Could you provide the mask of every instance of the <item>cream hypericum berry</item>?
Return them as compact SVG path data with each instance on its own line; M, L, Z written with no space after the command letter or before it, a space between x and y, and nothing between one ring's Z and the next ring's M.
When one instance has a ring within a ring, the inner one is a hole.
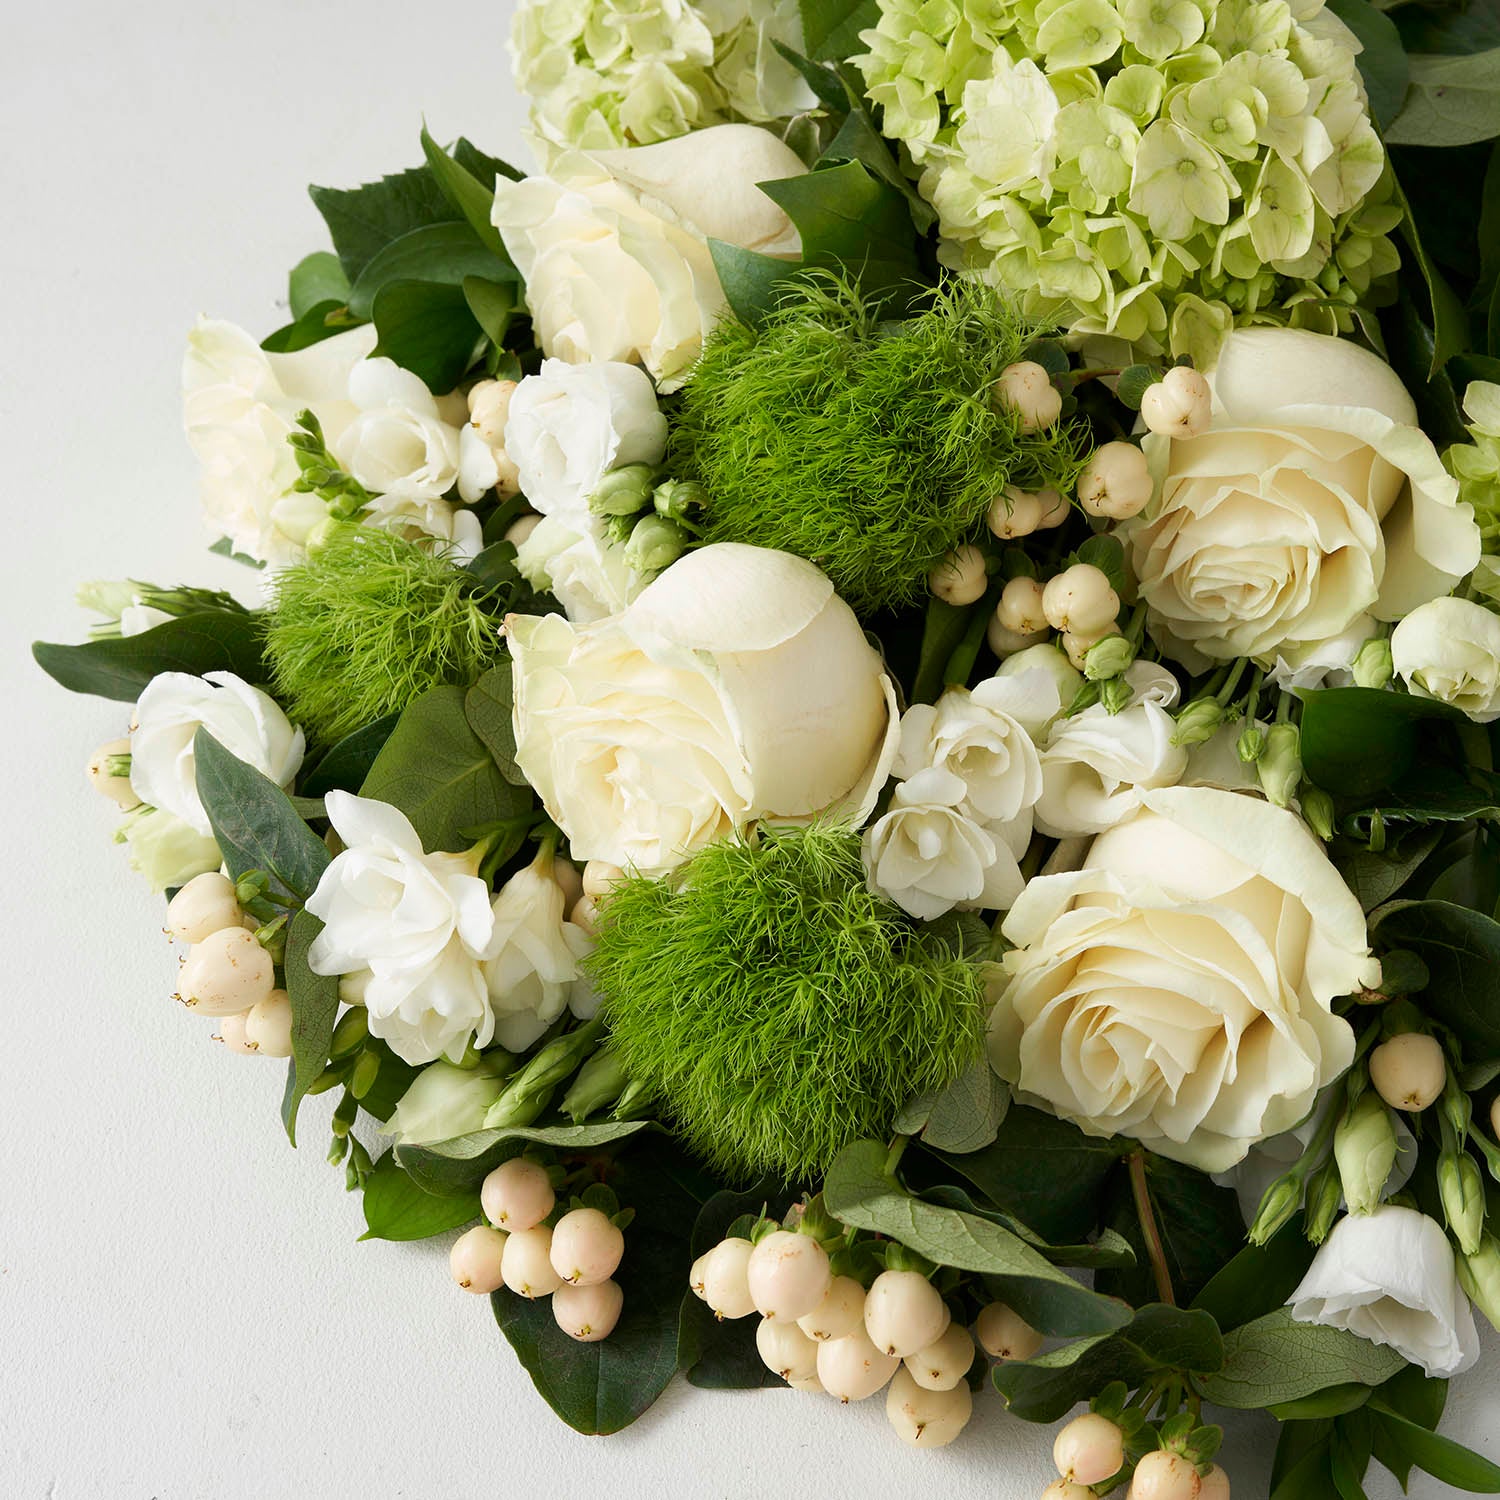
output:
M1371 1083L1384 1101L1393 1108L1408 1112L1416 1112L1426 1108L1440 1096L1446 1082L1447 1066L1442 1045L1432 1036L1420 1033L1403 1033L1389 1038L1370 1053L1369 1066Z
M256 1046L247 1036L246 1023L249 1011L224 1016L221 1018L217 1038L229 1051L245 1055L255 1055L258 1050Z
M887 1392L886 1411L890 1423L902 1441L919 1448L938 1448L952 1442L963 1430L972 1415L973 1399L969 1387L963 1382L944 1390L927 1389L918 1384L909 1370L903 1367L896 1371Z
M608 1337L617 1324L623 1307L623 1291L615 1281L607 1279L587 1286L563 1285L552 1296L551 1307L557 1326L570 1337L580 1342L598 1342Z
M1053 426L1060 416L1062 399L1045 367L1033 361L1019 361L1006 367L994 383L993 392L997 404L1016 413L1023 431L1035 431Z
M1061 1429L1054 1442L1053 1458L1060 1475L1084 1485L1091 1485L1110 1478L1117 1473L1124 1463L1124 1438L1121 1430L1112 1420L1091 1411L1076 1418Z
M817 1355L817 1375L825 1390L844 1403L866 1399L884 1387L896 1372L901 1361L877 1349L861 1326L846 1337L819 1343Z
M1193 1464L1181 1454L1159 1449L1139 1459L1129 1493L1129 1500L1201 1500L1202 1482Z
M503 1273L506 1286L521 1296L534 1299L551 1295L565 1284L550 1262L552 1231L544 1225L536 1226L509 1234L506 1240L503 1257Z
M748 1266L754 1248L748 1240L730 1236L702 1257L703 1299L719 1318L735 1319L749 1315L757 1309L748 1284Z
M235 884L217 870L196 875L178 890L167 906L166 929L173 939L190 944L199 943L214 933L242 925L244 915L236 894Z
M584 1207L570 1211L559 1220L553 1229L550 1256L553 1267L563 1281L575 1286L595 1285L610 1279L622 1259L624 1248L623 1233L606 1214L595 1208Z
M514 1157L498 1166L487 1175L481 1187L481 1205L486 1217L497 1227L513 1232L532 1228L549 1215L555 1206L555 1195L546 1169L536 1162L524 1157Z
M914 1354L935 1342L949 1326L950 1316L943 1299L925 1276L916 1271L888 1270L877 1276L866 1297L864 1312L865 1329L872 1342L886 1353L901 1358Z
M1146 456L1139 447L1125 441L1111 441L1098 448L1081 471L1077 483L1077 493L1080 504L1086 513L1100 518L1123 520L1137 515L1150 502L1154 486Z
M827 1254L813 1237L786 1230L775 1230L755 1244L747 1264L747 1284L755 1307L764 1317L793 1322L816 1309L829 1289L832 1278Z
M789 1383L816 1378L819 1343L803 1332L796 1323L763 1318L756 1329L756 1346L762 1361L770 1371Z
M987 515L987 524L993 535L1002 540L1016 540L1032 534L1042 526L1043 502L1040 493L1024 491L1014 486L1008 486L991 502Z
M251 1007L245 1016L245 1030L247 1038L261 1055L272 1058L289 1058L292 1054L292 1010L288 991L274 988L269 995Z
M208 1016L225 1016L243 1012L269 996L274 988L274 965L271 956L256 939L255 935L239 925L213 933L195 945L178 973L178 995L186 1007Z
M974 1328L975 1337L986 1353L995 1358L1010 1360L1030 1359L1042 1347L1043 1336L1028 1324L1006 1304L995 1302L983 1308L978 1315Z
M934 596L946 603L961 607L975 602L982 597L989 585L985 556L979 548L971 544L965 544L949 552L928 574L929 589Z
M961 1323L951 1322L943 1334L930 1344L904 1359L904 1363L918 1385L930 1390L949 1390L964 1379L972 1365L975 1355L975 1347L972 1335Z
M1103 571L1089 563L1077 563L1048 581L1043 590L1043 610L1048 624L1059 631L1083 635L1103 633L1112 627L1120 611L1120 600Z
M1003 588L995 616L1005 628L1022 636L1031 635L1046 629L1049 624L1044 606L1044 588L1039 580L1027 576L1019 576L1008 581Z
M465 1232L451 1245L449 1259L450 1274L458 1287L475 1294L488 1294L501 1288L505 1283L502 1267L504 1252L508 1236L487 1225L476 1225Z
M1203 374L1190 366L1175 366L1165 372L1162 380L1149 386L1142 396L1140 406L1141 417L1151 432L1179 439L1195 438L1209 427L1212 410L1212 389Z
M852 1277L838 1276L833 1279L820 1303L810 1312L797 1320L798 1327L812 1339L822 1342L846 1336L863 1325L866 1294L862 1285Z

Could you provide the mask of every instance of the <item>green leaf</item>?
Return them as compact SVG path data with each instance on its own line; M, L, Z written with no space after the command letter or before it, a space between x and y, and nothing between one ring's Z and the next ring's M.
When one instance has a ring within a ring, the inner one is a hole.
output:
M804 43L808 56L815 60L843 60L864 49L859 37L860 31L874 27L879 21L878 0L799 0Z
M215 740L206 728L199 727L193 741L197 791L232 879L256 869L270 876L272 894L285 903L300 904L311 894L331 859L327 849L294 808L286 793L260 771L240 760Z
M967 633L975 606L955 606L933 595L927 603L919 656L912 684L910 701L914 703L933 703L941 695L944 685L943 679L947 664Z
M1105 573L1111 585L1117 592L1126 586L1126 571L1123 545L1113 534L1103 533L1091 537L1078 548L1076 554L1078 561L1092 566Z
M893 1127L902 1134L920 1134L923 1143L937 1150L959 1154L980 1150L993 1143L1010 1104L1010 1092L996 1076L986 1057L976 1060L943 1091L921 1094L907 1104L897 1117Z
M1377 1386L1406 1365L1403 1357L1390 1348L1371 1343L1343 1329L1294 1321L1289 1309L1281 1308L1224 1335L1225 1355L1221 1369L1196 1381L1202 1396L1219 1405L1235 1409L1252 1409L1299 1400L1331 1386L1355 1383Z
M400 1166L393 1153L388 1150L376 1162L364 1185L363 1206L367 1229L360 1238L405 1241L427 1238L457 1228L479 1218L481 1210L478 1192L452 1196L438 1196L425 1192Z
M885 1169L886 1148L879 1142L862 1140L841 1151L829 1171L823 1189L829 1213L848 1226L885 1234L941 1265L984 1273L1000 1282L1008 1300L1031 1325L1049 1334L1072 1336L1110 1332L1130 1319L1129 1306L1088 1290L1049 1263L1037 1250L1004 1228L978 1217L913 1198Z
M1191 1305L1209 1312L1227 1333L1284 1305L1303 1278L1316 1253L1302 1232L1300 1220L1287 1225L1263 1246L1246 1245L1201 1290Z
M451 154L453 159L473 177L483 185L491 185L498 177L503 176L512 181L524 180L525 173L504 160L484 152L464 137L460 137L455 141Z
M1449 359L1470 347L1467 315L1462 302L1432 260L1425 247L1409 202L1393 173L1394 195L1404 214L1401 230L1422 274L1428 294L1433 346L1427 373L1428 380L1437 375Z
M518 289L514 284L473 275L464 277L461 285L470 311L484 333L498 349L503 343L513 318L519 307Z
M1369 97L1372 115L1377 125L1386 129L1399 113L1407 90L1409 65L1400 34L1391 18L1366 0L1329 0L1328 8L1354 32L1363 48L1356 60Z
M1342 1416L1363 1406L1370 1400L1373 1387L1363 1384L1353 1383L1333 1386L1301 1399L1277 1404L1269 1408L1279 1421L1306 1420Z
M1421 999L1423 1009L1487 1055L1500 1051L1500 924L1483 914L1447 901L1400 902L1387 909L1373 929L1382 946L1412 949L1427 965L1431 980Z
M1330 848L1330 857L1367 914L1392 898L1436 847L1442 837L1441 831L1434 828L1415 828L1404 832L1402 836L1380 852L1351 841L1339 838Z
M510 260L500 235L492 221L494 190L478 179L471 170L446 152L434 141L424 126L421 132L421 144L430 171L446 200L467 221L484 245L509 265ZM477 153L469 146L471 166ZM503 164L496 162L495 166L503 169Z
M779 41L774 41L774 45L777 52L795 68L812 90L823 110L830 115L847 115L851 102L844 84L830 67L806 57Z
M1002 1226L1038 1250L1054 1265L1091 1269L1117 1269L1135 1265L1137 1258L1134 1248L1116 1230L1104 1228L1096 1241L1070 1245L1052 1245L1018 1220L1000 1210L987 1208L979 1204L959 1185L947 1183L921 1187L919 1195L927 1201L987 1219Z
M350 285L337 256L328 251L318 251L305 256L292 270L289 277L289 302L294 322L300 319L313 307L326 302L343 302L347 300Z
M1449 147L1487 140L1500 134L1500 47L1458 56L1415 55L1409 58L1410 86L1404 108L1385 132L1389 143Z
M283 1122L290 1141L296 1145L295 1126L300 1102L327 1062L339 1006L339 978L314 974L307 963L307 953L324 924L311 913L301 909L293 915L288 927L284 964L285 984L292 1011L292 1058L282 1109Z
M464 703L465 712L469 726L489 751L502 776L514 786L525 787L527 783L515 760L516 746L513 723L513 691L511 662L507 658L489 670L467 692Z
M524 812L531 806L530 793L505 781L488 746L473 732L465 713L465 689L455 686L443 686L429 691L407 708L375 760L360 794L391 803L407 815L428 850L461 850L473 843L470 832Z
M1364 797L1395 785L1411 764L1432 720L1458 722L1463 717L1445 705L1397 692L1351 687L1302 692L1301 753L1307 779L1346 798Z
M273 353L292 353L308 348L359 325L362 320L351 317L343 300L324 300L314 305L294 321L275 330L261 341L261 349Z
M352 732L334 744L305 774L300 791L306 797L324 797L331 790L358 791L365 780L379 752L392 733L400 716L394 712Z
M308 193L326 222L345 276L352 285L361 271L385 246L413 229L462 217L444 195L431 170L423 165L350 190L311 186Z
M38 665L65 689L133 703L156 675L173 671L197 675L216 670L230 671L254 684L267 680L261 649L261 621L258 615L236 610L206 610L166 621L137 635L94 641L79 645L35 642L31 651Z
M711 256L728 304L737 317L749 327L759 328L767 312L774 307L779 289L797 275L801 268L798 263L785 261L711 238L708 243Z
M467 277L482 277L494 281L516 280L517 272L507 257L497 255L483 243L466 222L458 221L419 227L389 243L369 261L348 293L349 312L362 319L370 319L377 292L388 283L403 280L462 287Z
M1387 1438L1416 1466L1443 1482L1472 1493L1500 1493L1500 1467L1454 1442L1407 1419L1378 1397L1371 1400L1370 1409Z
M566 1151L587 1151L659 1128L647 1119L624 1122L606 1121L584 1125L561 1124L482 1130L446 1141L416 1145L398 1144L394 1149L399 1164L429 1193L448 1195L476 1190L490 1171L511 1157L522 1153L528 1144L540 1144Z
M1068 1344L1026 1361L1003 1361L993 1369L993 1382L1005 1397L1011 1413L1031 1422L1053 1422L1071 1408L1117 1379L1134 1389L1159 1372L1173 1370L1200 1373L1215 1371L1224 1357L1224 1342L1213 1319L1203 1311L1184 1310L1157 1303L1140 1308L1126 1327L1112 1334Z
M379 338L374 354L387 357L419 376L435 395L450 392L463 377L477 356L481 332L470 310L462 287L422 281L397 280L386 282L374 297L373 316Z
M1371 798L1368 804L1343 813L1340 826L1357 837L1368 839L1376 823L1399 821L1421 824L1500 818L1500 776L1473 765L1460 771L1447 766L1419 762L1399 786Z

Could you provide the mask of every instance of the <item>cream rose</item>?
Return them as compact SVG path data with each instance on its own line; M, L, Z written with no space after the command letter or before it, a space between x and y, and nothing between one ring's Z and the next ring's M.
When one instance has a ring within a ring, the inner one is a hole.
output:
M1009 913L1002 932L1016 946L996 969L989 1045L992 1066L1024 1099L1073 1122L1088 1135L1130 1135L1161 1154L1210 1171L1223 1171L1244 1157L1253 1143L1291 1128L1310 1110L1319 1089L1349 1066L1354 1048L1351 1027L1330 1010L1333 999L1379 980L1360 907L1311 832L1294 814L1251 796L1205 788L1177 787L1141 793L1142 808L1094 840L1081 870L1032 880Z
M1156 639L1169 654L1193 670L1244 655L1294 672L1302 657L1369 620L1395 621L1430 599L1446 594L1477 562L1481 540L1470 511L1417 422L1416 407L1389 365L1351 342L1300 330L1254 327L1229 334L1213 373L1214 413L1209 431L1185 441L1148 433L1143 440L1157 489L1145 512L1118 527Z
M790 220L755 184L803 174L806 169L794 152L767 131L748 125L722 125L654 145L593 153L567 152L553 164L550 176L497 181L492 218L523 278L539 341L547 354L576 364L591 361L641 362L665 391L680 385L726 301L706 242L711 238L774 255L796 255L800 244Z
M1390 638L1393 668L1415 695L1453 705L1477 723L1489 723L1500 717L1500 618L1479 603L1457 598L1441 598L1420 606L1397 625Z
M654 874L672 868L698 849L759 819L804 820L829 810L858 823L868 815L894 757L897 726L893 686L852 613L820 569L789 554L736 544L717 544L688 554L650 584L621 615L579 627L556 615L508 619L515 683L514 723L518 764L568 838L573 855Z

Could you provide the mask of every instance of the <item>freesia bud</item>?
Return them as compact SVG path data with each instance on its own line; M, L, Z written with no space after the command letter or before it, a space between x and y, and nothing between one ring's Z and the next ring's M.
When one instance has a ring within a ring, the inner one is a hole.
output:
M708 492L703 484L693 481L669 480L656 487L653 493L653 505L657 515L674 521L685 519L691 510L704 507L708 501Z
M133 790L129 777L130 739L120 738L106 743L98 748L90 758L86 770L87 778L94 789L112 801L124 812L141 806L141 800Z
M594 514L604 516L632 516L653 502L653 470L646 464L631 464L606 473L589 498L589 508Z
M525 514L510 524L504 534L503 539L519 549L541 523L544 518L538 514Z
M951 605L964 606L974 603L983 596L988 585L988 578L985 555L979 548L971 544L964 544L946 555L929 573L928 584L933 595Z
M1446 1221L1464 1255L1477 1254L1484 1237L1485 1203L1484 1184L1478 1164L1466 1150L1443 1151L1439 1159L1437 1173L1440 1195Z
M1039 529L1043 512L1040 497L1035 493L1025 491L1013 486L1007 486L991 503L987 517L987 524L993 535L1002 540L1022 539Z
M1123 520L1135 516L1150 502L1154 487L1146 456L1139 447L1125 441L1111 441L1100 446L1085 465L1078 478L1077 493L1080 504L1088 514L1106 519Z
M651 514L638 521L632 530L625 547L625 558L631 568L640 573L654 573L666 568L680 556L686 548L687 536L675 521Z
M1281 808L1289 805L1303 776L1300 752L1300 732L1297 726L1289 722L1280 722L1272 725L1266 735L1265 747L1257 762L1257 772L1261 787L1270 801Z
M1500 1330L1500 1244L1492 1235L1484 1235L1477 1250L1471 1254L1461 1254L1457 1259L1458 1276L1464 1290L1471 1301L1494 1327Z
M994 384L993 391L997 404L1016 413L1023 431L1033 431L1052 427L1060 417L1062 399L1047 370L1034 361L1020 361L1007 366Z
M1161 380L1148 387L1141 397L1141 417L1152 432L1177 439L1194 438L1207 429L1211 419L1212 391L1202 373L1189 366L1175 366L1166 372Z
M1045 630L1048 622L1043 606L1043 586L1037 579L1023 575L1009 580L1004 586L996 611L996 618L1003 627L1020 636L1032 635Z
M1102 681L1119 677L1134 661L1137 653L1134 644L1124 635L1115 634L1106 636L1092 645L1086 653L1082 670L1089 681Z
M1336 1218L1342 1201L1342 1188L1336 1162L1330 1159L1312 1178L1307 1191L1305 1219L1306 1238L1312 1245L1320 1245L1326 1240Z
M1352 1214L1370 1214L1377 1207L1397 1154L1397 1140L1388 1109L1376 1091L1366 1091L1340 1121L1334 1135L1334 1152L1345 1198Z
M571 1084L560 1105L560 1111L578 1124L611 1105L618 1099L629 1079L618 1052L606 1045L584 1064Z
M1263 1195L1248 1236L1251 1244L1264 1245L1293 1217L1301 1205L1304 1187L1303 1178L1294 1171L1285 1174L1272 1182Z
M503 448L511 400L517 388L517 381L488 379L479 381L468 393L467 402L471 424L480 438L491 448Z
M1447 1077L1447 1066L1444 1051L1437 1039L1424 1033L1407 1032L1389 1038L1372 1051L1369 1062L1371 1083L1384 1101L1394 1108L1409 1112L1417 1112L1430 1106L1441 1094Z
M1204 743L1213 737L1224 720L1224 709L1214 698L1201 698L1188 703L1177 716L1173 745L1187 747Z
M1076 563L1048 581L1043 590L1043 609L1047 621L1056 631L1083 636L1099 636L1111 630L1120 610L1120 601L1106 574L1090 563Z
M1351 670L1356 685L1367 689L1384 689L1393 677L1393 658L1389 637L1375 637L1365 642L1355 656Z

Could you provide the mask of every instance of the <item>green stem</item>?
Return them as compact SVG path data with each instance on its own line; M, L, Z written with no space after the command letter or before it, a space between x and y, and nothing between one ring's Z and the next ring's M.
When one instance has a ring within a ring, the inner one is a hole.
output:
M1233 697L1239 681L1248 665L1248 658L1239 658L1229 667L1227 676L1214 696L1221 706L1228 704Z
M883 1170L887 1176L894 1178L896 1170L909 1142L910 1137L903 1135L897 1135L893 1141L887 1155Z
M1169 1306L1176 1306L1175 1297L1166 1260L1165 1247L1150 1199L1144 1151L1138 1148L1128 1156L1132 1194L1152 1269L1159 1300Z

